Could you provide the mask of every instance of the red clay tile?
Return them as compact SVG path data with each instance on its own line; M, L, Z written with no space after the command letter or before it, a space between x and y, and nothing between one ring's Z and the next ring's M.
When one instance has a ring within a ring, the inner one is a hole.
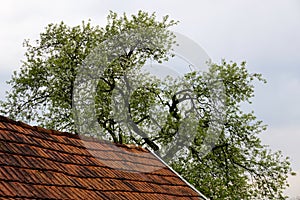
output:
M0 116L0 199L5 196L5 199L15 198L28 199L122 199L197 199L201 199L201 194L189 186L151 153L149 150L133 145L121 145L86 137L46 129L39 127L35 127Z

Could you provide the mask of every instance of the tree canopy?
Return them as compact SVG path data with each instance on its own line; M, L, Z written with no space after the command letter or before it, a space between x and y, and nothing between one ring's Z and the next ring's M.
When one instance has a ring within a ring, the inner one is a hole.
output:
M152 149L201 192L211 199L287 199L282 193L287 185L287 176L291 173L290 162L279 152L271 152L266 145L262 144L258 135L267 128L261 121L257 120L253 112L245 113L240 107L241 103L250 103L254 95L253 80L265 81L260 74L249 73L244 62L240 64L233 62L210 63L208 72L193 71L177 78L168 77L162 81L141 70L147 60L162 62L173 57L172 48L176 43L176 36L168 29L178 23L165 16L159 21L155 15L140 11L135 15L127 16L126 14L119 16L113 12L108 15L106 27L93 26L88 22L72 28L63 23L48 25L37 41L33 44L26 39L23 46L27 48L26 57L19 72L15 72L9 82L13 89L7 93L6 101L1 102L1 113L14 119L37 123L43 127L108 139L118 143L132 143ZM85 113L87 107L91 108L90 113Z

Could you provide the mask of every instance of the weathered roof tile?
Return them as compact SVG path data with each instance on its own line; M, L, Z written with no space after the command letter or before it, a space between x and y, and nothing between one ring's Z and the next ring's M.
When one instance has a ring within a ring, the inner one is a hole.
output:
M132 145L121 145L86 137L81 137L67 133L49 130L39 127L35 127L0 116L0 199L133 199L154 199L201 199L202 195L197 191L188 185L162 162L148 150Z

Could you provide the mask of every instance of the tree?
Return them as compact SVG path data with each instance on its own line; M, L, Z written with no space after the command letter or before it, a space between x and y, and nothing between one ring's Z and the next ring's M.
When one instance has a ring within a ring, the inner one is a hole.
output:
M103 30L98 27L91 27L90 23L80 25L70 28L62 22L59 24L50 24L46 27L46 31L40 34L40 40L36 40L36 45L31 45L29 40L24 41L23 46L27 49L26 58L19 73L14 72L12 79L9 83L12 87L13 92L8 94L6 103L2 104L2 112L6 114L10 117L29 122L34 121L45 127L63 130L71 130L72 123L71 116L73 85L76 75L76 70L85 58L96 45L103 41Z
M150 15L140 10L137 15L133 15L129 19L125 14L119 18L116 13L111 12L108 16L108 24L103 28L91 26L90 22L70 28L63 23L56 25L50 24L34 46L28 40L23 44L27 48L26 57L20 72L15 72L9 83L13 87L5 102L1 102L1 112L12 118L29 122L34 121L44 127L110 139L117 143L133 143L151 148L169 163L176 170L210 199L285 199L282 192L287 185L287 176L291 171L289 160L277 152L273 153L259 140L258 135L267 128L252 113L244 113L239 106L243 102L250 102L254 92L253 80L264 81L260 74L250 74L246 68L246 63L222 62L218 64L211 63L208 72L191 72L182 77L175 78L168 77L162 81L140 70L148 58L161 63L173 56L171 51L176 42L174 34L168 28L178 23L165 16L160 22L156 19L155 14ZM218 131L218 135L211 134Z
M254 89L251 83L254 78L264 81L259 74L249 74L245 67L245 62L239 66L235 63L227 63L224 61L219 65L215 64L211 66L210 72L217 72L217 76L223 81L225 87L226 101L226 111L224 122L224 127L217 143L209 154L204 157L199 157L197 150L198 146L196 141L192 144L190 154L184 158L179 158L172 163L173 168L185 177L187 180L198 188L206 184L203 192L211 199L285 199L282 191L286 185L287 174L290 172L290 164L287 158L283 158L280 151L273 153L268 149L266 145L262 145L258 135L267 128L261 122L257 120L253 112L249 113L244 113L240 107L240 103L245 101L251 103L250 99L253 95ZM199 85L195 79L191 79L194 84Z

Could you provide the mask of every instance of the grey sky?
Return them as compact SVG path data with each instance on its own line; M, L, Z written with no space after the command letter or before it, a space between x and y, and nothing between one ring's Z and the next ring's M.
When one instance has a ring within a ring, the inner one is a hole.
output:
M38 35L47 24L63 21L70 25L80 24L82 20L91 19L93 24L104 25L109 9L118 12L135 13L139 9L151 12L156 12L158 16L169 15L173 19L179 20L180 24L172 29L185 35L192 39L204 48L213 61L218 62L223 58L239 62L245 60L248 64L248 69L252 72L262 73L267 80L267 84L256 83L256 95L251 106L245 108L254 110L259 119L263 120L269 126L268 130L261 138L275 150L281 149L284 154L291 157L294 170L300 171L300 155L298 149L300 138L300 53L300 0L267 0L263 1L255 0L242 1L236 0L228 0L224 1L210 0L205 1L199 0L188 1L134 0L127 1L107 0L103 1L89 0L82 1L36 0L10 0L1 2L0 11L0 39L1 43L0 50L0 99L4 99L4 91L10 88L4 82L10 79L13 71L18 69L25 50L21 47L23 40L29 38L33 40L38 39ZM296 184L295 177L292 182L295 182L288 192L295 195L300 186Z

